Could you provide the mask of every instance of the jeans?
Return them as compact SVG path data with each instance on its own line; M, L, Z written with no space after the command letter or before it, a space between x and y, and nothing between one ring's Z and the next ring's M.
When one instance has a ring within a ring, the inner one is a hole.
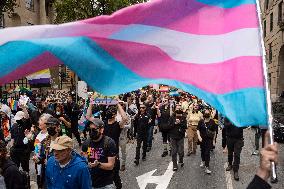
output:
M147 145L148 147L152 147L153 134L154 126L155 125L151 125L150 127L149 125L148 132Z
M244 145L244 141L243 139L239 139L231 138L228 137L227 139L228 157L228 161L229 165L233 165L233 171L236 172L239 170L240 160L240 156L242 149L242 148Z
M143 143L143 150L142 157L146 157L147 145L147 137L142 138L138 137L137 140L136 155L135 159L138 160L140 159L140 152L142 141Z
M103 186L105 187L93 188L94 189L115 189L114 185L112 183L111 185Z
M179 162L182 163L183 163L184 151L184 138L180 139L173 139L171 138L172 155L173 167L177 167L177 153L179 156Z
M209 167L210 159L210 152L212 148L213 144L213 139L210 139L204 138L201 143L200 145L201 151L201 158L204 163L205 161L205 166L208 167Z

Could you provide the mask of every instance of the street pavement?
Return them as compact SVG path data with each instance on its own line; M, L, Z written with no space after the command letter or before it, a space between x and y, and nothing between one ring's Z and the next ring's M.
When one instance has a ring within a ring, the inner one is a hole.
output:
M227 159L227 154L223 154L221 144L221 132L219 132L217 141L216 148L211 154L210 166L212 173L211 175L206 175L203 169L199 167L201 159L200 154L200 149L198 146L198 151L196 155L192 155L189 157L185 156L185 164L183 168L179 168L179 170L173 174L167 189L245 189L254 176L259 163L259 156L252 156L254 136L253 130L247 129L244 131L245 139L245 145L243 148L241 156L241 161L239 173L240 179L238 182L233 179L233 173L225 171ZM153 146L153 148L147 155L147 160L141 163L136 167L133 162L135 155L135 144L128 145L128 153L126 171L122 172L121 175L123 182L123 189L140 189L136 178L138 177L141 184L141 175L157 169L152 176L159 176L151 179L151 172L143 178L146 181L153 182L159 184L148 184L146 189L163 189L159 187L160 183L167 182L167 177L159 177L164 175L171 161L170 155L164 158L161 155L163 150L161 133L154 135L155 139ZM283 167L284 163L284 145L280 145L280 162L277 168L279 182L272 185L274 189L284 189L284 171ZM185 140L185 154L187 151L187 137ZM160 178L161 182L156 180Z
M145 162L141 161L139 165L135 167L134 162L136 142L133 144L129 143L127 147L127 158L126 169L124 172L120 172L123 183L123 189L245 189L254 176L259 163L259 156L252 156L254 136L253 130L247 129L244 131L245 139L245 145L243 148L241 156L241 163L239 173L240 181L234 181L232 172L226 172L225 170L227 159L227 154L222 153L221 140L221 131L219 132L217 141L216 148L211 154L210 166L212 173L211 175L206 175L203 169L199 167L201 159L200 156L200 148L198 147L197 155L186 156L184 160L185 164L183 168L179 168L177 172L172 172L171 161L171 157L169 156L162 158L161 155L163 150L162 141L162 137L160 133L154 134L153 148L147 155L147 159ZM279 181L278 183L272 185L274 189L284 189L284 145L280 143L280 161L277 170ZM31 162L31 167L32 189L36 189L35 178L35 172L33 163ZM185 153L186 155L187 143L187 137L185 140Z

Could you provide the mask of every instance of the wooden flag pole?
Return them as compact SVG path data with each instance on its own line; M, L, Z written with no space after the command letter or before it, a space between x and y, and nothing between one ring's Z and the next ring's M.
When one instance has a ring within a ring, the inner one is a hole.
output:
M262 14L261 11L260 0L256 0L257 7L258 17L260 28L261 45L262 49L262 56L263 62L262 60L263 68L263 72L265 80L266 91L266 95L268 118L268 127L270 138L270 144L273 144L274 142L273 133L273 129L272 125L273 121L272 111L270 93L267 73L268 71L266 63L266 58L265 60L266 53L264 44L263 31L261 15ZM276 167L275 162L271 162L271 179L273 183L277 182L277 178Z

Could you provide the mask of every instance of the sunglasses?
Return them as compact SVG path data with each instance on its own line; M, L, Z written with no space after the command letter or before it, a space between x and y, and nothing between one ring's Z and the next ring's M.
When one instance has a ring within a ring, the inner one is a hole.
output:
M145 109L147 107L140 107L141 109Z

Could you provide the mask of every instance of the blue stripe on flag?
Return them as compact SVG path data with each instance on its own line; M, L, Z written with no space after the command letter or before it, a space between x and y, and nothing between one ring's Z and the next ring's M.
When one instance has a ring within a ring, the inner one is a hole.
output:
M248 4L256 4L256 0L196 0L199 2L210 5L219 7L224 8L233 8L241 5Z

